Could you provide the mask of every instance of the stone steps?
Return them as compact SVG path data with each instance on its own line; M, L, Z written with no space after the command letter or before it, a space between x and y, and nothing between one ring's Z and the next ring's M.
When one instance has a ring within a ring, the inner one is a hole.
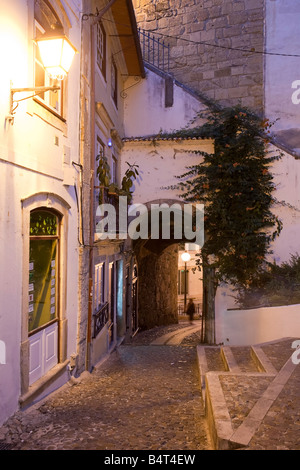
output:
M205 404L206 414L213 443L215 448L221 450L242 448L247 443L259 422L267 411L266 404L270 404L272 400L275 400L277 387L272 388L272 384L280 373L274 366L274 356L267 355L268 348L264 345L246 346L212 346L198 345L197 350L202 397ZM290 339L285 338L276 342L275 347L276 351L276 344L290 348ZM288 369L291 365L287 363L283 366ZM253 412L255 419L251 418ZM269 396L273 397L270 402Z

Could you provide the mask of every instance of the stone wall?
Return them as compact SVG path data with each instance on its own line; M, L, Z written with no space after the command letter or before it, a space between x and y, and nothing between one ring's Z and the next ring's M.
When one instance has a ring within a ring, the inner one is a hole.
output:
M156 326L163 325L173 324L178 322L177 302L177 284L178 262L178 244L168 246L159 240L147 242L136 251L138 265L139 279L138 283L139 315L139 325L141 329L148 329Z
M255 52L264 50L264 0L133 0L138 26L148 31L155 31L171 37L165 37L165 41L169 43L171 48L171 56L170 71L177 80L212 99L224 105L240 103L253 109L261 110L263 106L264 55ZM248 51L253 49L253 52L243 52L244 48ZM213 44L211 46L203 43Z

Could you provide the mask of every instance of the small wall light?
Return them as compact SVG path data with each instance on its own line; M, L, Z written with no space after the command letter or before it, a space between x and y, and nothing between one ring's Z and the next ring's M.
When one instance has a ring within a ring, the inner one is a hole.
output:
M36 42L39 48L40 53L42 62L46 70L51 78L61 80L67 75L71 66L74 56L78 52L66 36L60 36L58 37L42 37L37 39Z
M39 48L41 58L44 67L52 79L62 80L68 73L77 50L72 44L66 36L62 35L60 36L43 36L37 39L36 42ZM6 118L7 121L12 124L14 123L14 115L19 102L36 96L41 93L48 91L56 91L60 89L59 85L46 87L44 86L39 87L21 88L11 88L10 93L10 113ZM34 92L34 94L19 100L14 100L14 94L20 92Z
M183 262L184 261L185 263L189 261L190 261L191 257L189 253L187 252L185 252L181 254L181 258Z

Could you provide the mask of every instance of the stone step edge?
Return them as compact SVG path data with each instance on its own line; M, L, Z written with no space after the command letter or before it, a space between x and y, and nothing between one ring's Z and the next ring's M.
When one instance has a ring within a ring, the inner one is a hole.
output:
M219 378L220 375L233 375L263 377L272 377L276 376L277 372L267 357L263 352L260 346L251 346L251 355L258 368L258 373L242 373L237 366L236 362L229 347L224 347L220 350L227 372L221 371L213 372L208 370L205 349L210 347L197 345L197 356L200 379L201 394L205 407L205 411L209 429L214 448L217 450L231 450L245 447L244 442L238 442L233 439L234 431L226 402Z
M270 360L259 345L249 345L250 351L250 355L253 362L256 367L258 372L263 373L271 374L275 375L277 372ZM226 370L233 373L240 373L241 371L235 358L230 346L221 346L220 351L223 362Z
M273 366L268 358L263 351L260 346L251 346L251 357L257 368L260 373L276 374L276 370ZM211 348L216 349L216 346L198 345L197 348L197 356L199 369L200 373L201 387L201 391L203 399L205 399L205 376L207 372L209 372L206 358L205 349ZM233 373L241 373L233 354L229 346L220 346L220 355L224 365L225 371ZM222 371L218 372L221 373Z

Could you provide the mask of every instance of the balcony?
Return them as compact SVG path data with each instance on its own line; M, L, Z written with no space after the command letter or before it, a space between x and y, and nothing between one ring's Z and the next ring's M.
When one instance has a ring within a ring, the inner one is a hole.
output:
M109 303L107 302L101 306L100 307L96 313L94 313L93 318L93 339L97 337L97 336L109 320Z

